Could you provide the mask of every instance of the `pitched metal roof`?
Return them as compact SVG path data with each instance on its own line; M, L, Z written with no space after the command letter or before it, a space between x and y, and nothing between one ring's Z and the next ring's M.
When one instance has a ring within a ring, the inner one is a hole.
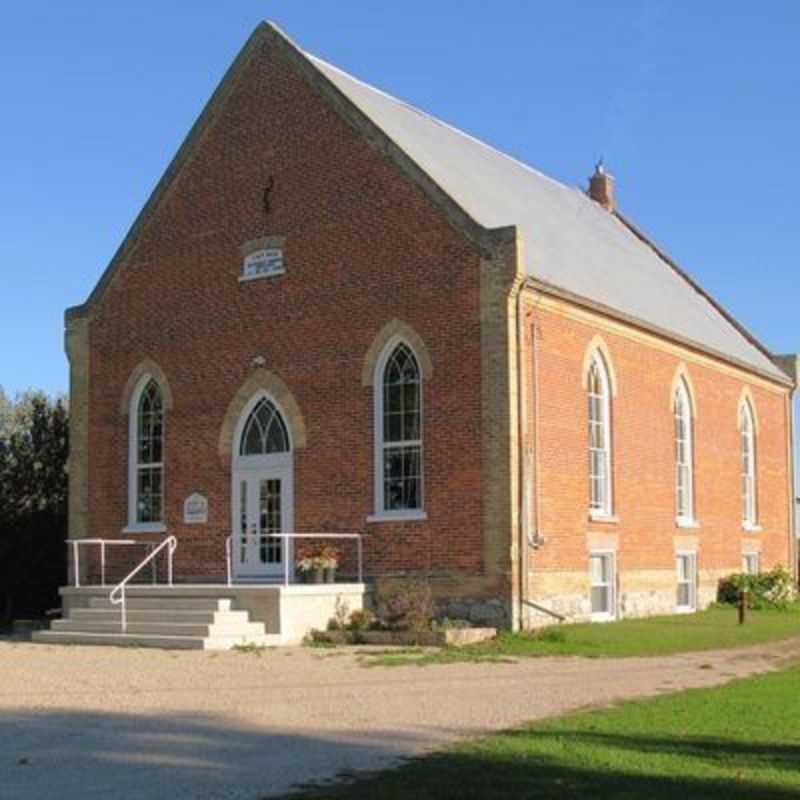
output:
M641 235L578 190L562 184L461 131L353 77L307 52L306 57L354 104L471 217L484 228L518 225L523 238L528 276L629 316L786 381L788 376L775 365L749 334Z

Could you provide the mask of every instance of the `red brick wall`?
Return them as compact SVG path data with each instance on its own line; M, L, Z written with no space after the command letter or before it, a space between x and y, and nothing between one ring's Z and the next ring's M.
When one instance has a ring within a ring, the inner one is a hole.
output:
M742 542L759 541L762 548L762 568L789 564L788 539L789 528L785 392L766 389L763 381L693 360L608 330L603 326L566 316L549 309L535 308L529 323L537 325L538 349L539 471L540 525L546 544L532 556L536 570L587 570L587 533L617 533L619 570L674 569L675 535L697 536L700 569L741 569ZM581 374L588 345L598 333L607 345L619 388L612 402L614 513L620 520L615 524L589 522L587 402ZM676 528L674 441L671 389L679 363L685 363L695 393L694 459L695 513L701 527L691 530ZM757 442L759 533L745 533L741 526L740 451L738 404L744 386L752 393L760 428Z
M216 124L206 131L193 155L132 250L130 258L93 309L90 327L90 536L116 536L127 522L127 419L118 410L129 373L146 357L155 360L169 379L175 403L166 423L166 522L179 539L177 573L203 575L224 570L223 541L230 528L230 458L220 458L217 448L225 410L250 372L252 359L259 354L292 392L305 419L309 443L295 455L295 529L366 532L367 569L372 573L414 569L476 572L481 569L479 256L408 180L329 108L306 83L265 47L248 66ZM360 385L364 358L377 332L395 317L413 327L427 345L433 364L433 378L424 385L426 522L366 524L373 507L372 391ZM285 235L286 276L239 285L242 243L265 235ZM182 502L194 490L209 495L209 525L182 527ZM261 193L269 175L276 177L268 221L261 210Z

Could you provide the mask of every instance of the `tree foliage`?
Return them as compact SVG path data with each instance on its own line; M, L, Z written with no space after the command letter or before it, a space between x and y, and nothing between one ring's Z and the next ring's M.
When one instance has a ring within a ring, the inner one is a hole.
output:
M12 403L0 389L0 625L22 615L37 615L58 604L57 586L64 583L66 566L64 540L67 536L67 508L68 486L67 463L68 447L68 412L62 399L53 400L39 392L30 392L20 396Z

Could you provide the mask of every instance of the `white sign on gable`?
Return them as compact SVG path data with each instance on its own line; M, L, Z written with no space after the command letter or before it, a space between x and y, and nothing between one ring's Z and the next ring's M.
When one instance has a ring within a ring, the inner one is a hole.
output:
M282 274L285 270L283 255L283 250L279 248L267 248L257 250L247 255L244 260L243 271L243 278L274 275Z
M197 493L193 493L184 501L184 524L204 524L208 522L208 500L203 494Z

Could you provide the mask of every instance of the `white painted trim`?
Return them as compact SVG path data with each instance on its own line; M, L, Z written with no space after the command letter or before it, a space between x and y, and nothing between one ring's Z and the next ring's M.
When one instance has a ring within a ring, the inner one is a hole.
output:
M392 511L386 511L379 513L369 515L365 520L369 523L395 522L412 521L420 521L427 520L428 516L425 511L409 509L410 510Z
M258 580L267 577L281 577L284 573L284 561L258 574L242 571L236 539L240 528L240 500L239 485L242 480L255 482L262 479L280 479L282 488L282 532L288 533L294 531L294 435L289 419L281 405L272 394L264 390L257 390L246 403L239 416L232 436L231 481L231 509L232 565L234 577L238 580ZM268 400L280 415L287 432L289 451L281 453L252 456L240 456L241 442L246 424L253 410L264 399ZM289 540L282 558L289 561L289 579L294 580L294 544Z
M614 516L613 441L612 410L611 402L612 387L608 363L600 348L596 347L589 360L586 374L587 394L589 393L588 377L593 365L597 364L603 390L601 409L605 431L606 445L604 456L604 463L607 481L605 503L602 508L591 508L592 453L591 442L591 425L590 427L589 457L590 505L589 511L590 516L594 514L596 519L608 519Z
M695 509L694 450L694 420L693 405L690 392L685 379L680 377L673 398L673 436L675 440L675 427L677 404L679 399L684 410L686 426L686 437L685 441L687 461L687 478L688 510L682 514L678 508L678 520L694 521ZM678 501L678 474L677 447L676 447L675 470L675 501L677 507ZM678 522L679 527L694 527L691 525L683 525Z
M167 437L166 433L167 417L164 390L157 377L147 371L140 377L131 393L128 411L128 524L123 531L136 532L162 532L166 530L166 449ZM142 393L152 379L157 384L161 393L162 411L162 459L161 463L162 501L162 521L158 523L141 523L137 521L138 489L138 406ZM163 526L150 531L147 526Z
M376 522L405 519L424 519L425 499L425 471L424 378L418 353L407 338L399 334L389 338L376 361L373 379L373 472L374 513L367 520ZM420 456L420 504L418 509L386 510L384 506L383 459L384 444L383 437L383 378L388 359L400 344L405 345L414 356L419 371L420 413L420 436L419 440Z
M754 408L749 397L743 397L738 410L739 420L737 425L740 435L740 451L739 456L741 464L743 458L742 441L745 435L742 422L746 419L749 424L749 432L747 436L748 460L750 467L750 472L746 474L740 470L740 480L747 477L749 482L751 496L747 498L750 509L749 514L742 517L742 530L751 531L761 530L758 524L759 505L758 500L758 466L757 462L758 452L757 437L758 433ZM744 495L740 499L745 500Z
M597 523L612 524L616 524L620 522L619 517L613 514L609 514L595 510L589 510L589 517L590 521Z
M763 531L763 527L761 525L748 523L749 522L742 522L742 530L751 533L755 533Z
M700 524L698 520L693 518L681 517L679 516L675 518L675 523L676 527L683 529L696 529L700 528Z
M617 567L617 554L615 550L609 549L592 549L589 553L589 567L590 587L589 600L591 621L596 622L608 622L618 620L617 595L617 584L618 580ZM611 574L608 586L611 588L609 605L611 610L608 612L591 612L591 590L596 585L592 582L591 561L592 557L609 557L611 561Z
M698 608L698 589L699 571L698 554L696 550L679 550L675 551L676 577L675 613L695 613ZM679 580L678 565L678 559L681 557L691 557L694 569L693 580L686 581L690 587L690 605L684 606L678 605L677 600L677 592L678 586L683 582Z

